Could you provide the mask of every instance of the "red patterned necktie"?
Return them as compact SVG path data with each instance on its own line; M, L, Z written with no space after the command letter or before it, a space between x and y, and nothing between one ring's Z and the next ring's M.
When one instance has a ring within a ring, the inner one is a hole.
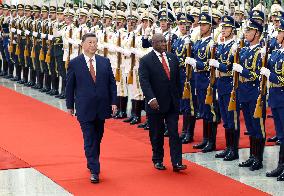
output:
M164 55L161 55L162 60L162 64L165 72L168 78L169 80L170 78L170 71L165 59Z
M95 83L96 79L96 73L94 69L93 63L93 59L90 59L89 63L90 61L90 73Z

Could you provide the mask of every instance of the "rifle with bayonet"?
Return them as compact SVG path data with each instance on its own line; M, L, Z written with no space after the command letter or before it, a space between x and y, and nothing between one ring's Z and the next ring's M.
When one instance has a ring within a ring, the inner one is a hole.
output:
M119 82L121 78L121 70L122 56L121 52L117 52L117 66L115 76L116 81L118 81ZM120 48L121 46L121 34L119 30L117 28L117 5L116 7L116 31L118 31L117 47ZM121 3L120 4L121 6Z
M128 84L133 84L133 70L136 62L134 61L136 60L135 55L134 53L131 53L131 66L128 77ZM131 49L134 49L135 47L135 34L133 29L133 32L131 44ZM133 18L132 13L132 0L131 0L130 5L130 13L131 19Z
M211 105L213 102L213 85L215 84L216 78L216 71L214 67L212 65L210 68L210 79L205 100L205 104ZM211 29L213 42L214 42L212 47L211 50L210 55L211 55L210 59L215 59L216 47L216 43L214 41L214 34L213 19L212 12L211 14ZM208 5L208 11L209 9L209 3ZM212 9L212 3L211 5L211 11ZM206 63L209 64L209 62Z
M263 109L265 109L266 108L262 108L265 106L267 89L267 77L263 75L261 77L260 90L255 109L254 114L254 118L262 118L263 116ZM265 31L264 35L265 39L265 46L266 52L264 58L262 58L262 67L266 67L267 66L268 54L270 53L269 49L270 41L268 38L268 24L265 16L265 23L266 21L265 27ZM266 17L266 14L264 10L265 15Z
M182 99L190 99L192 98L191 89L190 80L192 77L192 66L190 64L186 64L186 75L183 92ZM190 41L187 46L187 55L185 56L190 57L191 57L192 45Z
M45 61L47 64L50 64L51 60L51 52L52 44L52 40L48 39L48 49L46 54ZM48 35L46 36L51 35L53 34L52 26L52 22L50 18L49 17L48 28ZM49 16L50 14L50 9L49 10ZM50 5L48 6L50 7Z

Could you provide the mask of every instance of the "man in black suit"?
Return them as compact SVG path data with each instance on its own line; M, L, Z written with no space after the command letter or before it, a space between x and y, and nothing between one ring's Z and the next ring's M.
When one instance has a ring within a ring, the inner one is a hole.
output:
M179 77L179 61L175 55L166 52L166 38L161 34L155 34L152 39L153 51L141 58L139 68L139 77L142 90L148 104L146 104L146 112L148 116L150 132L149 132L153 153L152 160L156 169L160 170L164 170L166 169L163 163L164 151L163 147L164 143L164 121L166 122L169 132L170 153L173 171L177 172L185 169L188 167L182 164L182 145L178 133L179 103L179 86L180 82Z
M72 116L74 113L74 104L75 102L77 118L80 124L83 134L85 155L87 159L87 166L91 173L91 177L90 179L92 183L99 183L100 164L99 160L100 150L100 144L103 136L105 119L111 117L111 109L113 114L116 112L116 96L117 94L115 81L111 67L110 60L104 57L95 54L97 49L97 39L95 35L96 34L88 33L82 37L82 44L83 53L70 61L67 72L66 95L66 103L68 111Z

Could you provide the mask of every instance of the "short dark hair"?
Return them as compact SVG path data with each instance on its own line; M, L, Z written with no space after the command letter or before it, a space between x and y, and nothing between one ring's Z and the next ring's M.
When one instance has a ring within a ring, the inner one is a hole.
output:
M87 33L83 35L82 38L82 42L84 42L87 38L92 37L93 37L97 38L95 33Z

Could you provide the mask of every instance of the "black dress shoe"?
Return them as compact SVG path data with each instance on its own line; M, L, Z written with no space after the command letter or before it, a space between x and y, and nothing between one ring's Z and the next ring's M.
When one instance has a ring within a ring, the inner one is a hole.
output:
M252 164L249 169L251 170L249 171L253 171L258 170L262 168L263 168L263 166L262 161L261 161L257 159L256 158Z
M227 154L228 154L230 149L228 148L225 149L225 150L221 152L216 154L215 157L216 158L225 158Z
M280 145L281 144L280 140L278 140L274 143L277 145Z
M277 177L277 181L284 181L284 172L283 170L282 174L281 174Z
M225 156L223 160L226 161L232 161L240 158L239 157L238 151L230 150L226 156Z
M164 137L169 137L169 133L167 129L164 133Z
M249 135L249 133L250 132L246 131L245 130L244 135Z
M52 90L50 94L48 95L52 96L57 95L59 94L58 90Z
M267 118L273 118L273 115L269 114L268 116L267 114Z
M187 169L187 165L178 164L173 166L173 171L175 172L179 172L179 171Z
M254 157L249 157L249 159L244 162L240 163L239 166L240 167L250 167L254 162Z
M145 128L147 126L148 122L147 119L145 122L138 125L137 127L140 128Z
M129 123L133 120L134 116L132 114L130 117L122 121L128 123Z
M133 125L141 123L141 118L136 116L135 116L130 123L130 125Z
M149 130L150 128L149 129L149 124L147 124L144 128L144 130Z
M154 166L155 169L160 170L166 170L166 167L162 164L164 163L155 163Z
M92 173L90 179L91 183L99 183L99 175L97 174Z
M267 139L267 142L276 142L278 140L277 136L273 136L273 137Z
M266 177L278 177L280 174L281 176L281 174L284 170L284 164L280 164L279 166L278 164L278 167L270 172L268 172L266 173Z
M182 144L187 144L193 142L193 137L191 135L187 134L186 135L182 140Z

